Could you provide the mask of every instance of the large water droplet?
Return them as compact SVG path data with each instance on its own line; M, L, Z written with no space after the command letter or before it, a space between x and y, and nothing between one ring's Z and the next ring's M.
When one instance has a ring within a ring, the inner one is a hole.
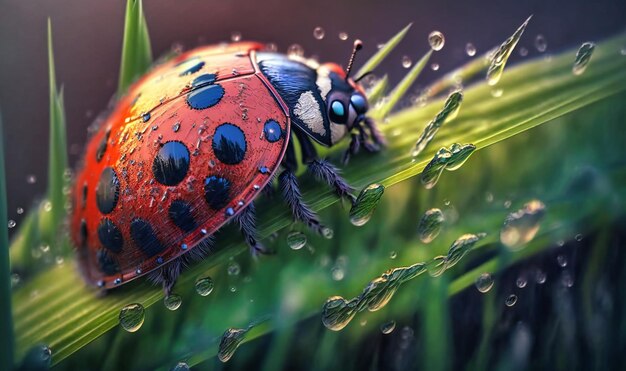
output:
M356 300L348 302L343 298L339 296L335 296L328 299L323 306L322 315L322 321L325 327L334 331L338 331L344 328L349 323L356 313Z
M394 330L396 326L396 322L392 320L382 324L380 328L381 328L381 332L384 334L389 334L394 331Z
M428 37L428 42L432 50L437 51L441 50L444 46L445 42L445 38L443 34L439 31L435 30L430 33Z
M384 192L385 188L383 185L375 183L369 185L361 191L350 210L349 215L351 223L356 226L362 226L370 220Z
M494 283L494 281L492 277L489 273L482 273L481 275L477 277L475 281L475 285L478 291L482 293L485 293L489 291L493 287Z
M183 362L179 362L175 367L170 370L173 371L189 371L190 369L189 365L187 363Z
M119 320L121 327L125 330L129 332L135 332L140 329L144 322L145 314L145 309L141 304L137 303L132 303L134 304L129 304L122 308L119 315Z
M517 301L517 296L514 294L510 294L505 300L505 304L507 307L511 307L515 305Z
M488 84L492 86L498 83L505 67L507 61L522 35L532 16L530 16L514 33L514 34L504 41L491 57L490 65L487 71L486 77Z
M435 239L439 234L441 230L442 225L445 220L444 216L441 210L437 208L433 208L426 211L420 220L418 227L418 232L420 240L424 243L429 243Z
M476 53L476 47L471 43L467 43L465 49L466 54L471 57L473 57Z
M572 71L575 75L579 75L583 74L586 69L595 48L595 44L591 42L586 42L581 45L576 54L576 56Z
M313 31L313 35L315 39L320 40L324 38L325 34L325 30L321 27L317 26Z
M440 148L433 158L424 169L421 175L421 181L427 190L435 186L444 170L453 171L461 167L475 150L477 148L472 144L467 144L461 145L455 142L449 149L444 147Z
M24 356L19 370L49 370L51 365L52 355L52 350L47 346L42 344L38 344L29 349L27 353Z
M450 121L456 117L460 108L461 103L463 99L463 95L460 91L456 91L448 96L441 111L436 115L434 119L427 124L417 141L411 153L413 157L418 156L426 147L431 140L432 140L439 129L443 124Z
M307 237L304 233L297 231L296 231L289 233L287 236L287 243L290 248L294 250L298 250L302 248L306 245L307 241Z
M166 308L172 311L176 310L181 306L182 302L182 297L179 295L175 294L171 294L167 296L166 296L163 301Z
M207 296L212 292L214 288L214 284L213 280L209 277L202 277L197 280L195 284L195 288L197 293L202 296Z
M520 248L534 238L539 229L541 221L545 214L545 206L541 201L533 200L524 205L524 208L509 214L506 219L500 233L500 239L503 244L509 248L515 250Z
M248 329L229 328L223 333L219 346L218 357L221 362L226 362L231 359L235 352L237 348L241 343L244 339Z
M441 275L445 271L446 267L446 257L444 256L437 256L426 263L428 272L431 277L437 277Z

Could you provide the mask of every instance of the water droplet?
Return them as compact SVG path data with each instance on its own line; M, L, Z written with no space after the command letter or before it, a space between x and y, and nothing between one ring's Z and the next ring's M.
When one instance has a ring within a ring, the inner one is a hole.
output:
M171 371L189 371L190 369L189 365L187 363L183 362L179 362Z
M545 52L547 48L547 41L545 37L541 34L540 34L536 36L534 45L539 52Z
M563 255L558 255L557 258L557 262L560 267L566 267L568 264L567 258Z
M440 148L433 158L426 166L422 172L420 180L426 189L430 189L435 186L444 170L453 171L459 169L468 159L475 150L477 148L472 144L466 144L462 145L455 143L448 148L450 149L444 147Z
M510 294L505 300L505 304L507 307L511 307L515 305L517 301L517 296L514 294Z
M486 77L488 84L492 86L498 83L501 77L507 61L518 42L532 16L531 16L515 31L513 35L503 42L497 50L492 54L490 61L490 65L487 71Z
M476 47L471 43L467 43L465 49L466 54L471 57L473 57L476 53Z
M182 302L182 297L176 294L171 294L167 296L166 296L163 301L166 308L172 311L176 310L181 306Z
M517 278L516 283L516 284L518 288L522 288L526 287L527 283L527 280L525 276L521 276Z
M173 126L172 128L175 133L179 131L181 126L180 122L176 122Z
M426 263L428 272L431 277L437 277L441 275L445 271L446 267L446 257L444 256L437 256Z
M539 284L544 284L546 281L546 275L543 271L539 270L538 269L535 273L535 282Z
M344 270L342 267L336 266L331 269L331 275L334 281L340 281L344 278L345 274Z
M287 243L290 248L294 250L298 250L302 248L306 245L307 241L307 237L304 233L297 231L296 231L289 233L287 236Z
M13 288L17 286L19 284L21 279L20 275L16 273L12 273L11 276L11 287Z
M227 269L228 275L234 276L240 274L240 267L238 263L234 262L230 262Z
M303 47L299 44L293 44L289 46L287 50L287 55L292 56L301 57L304 55L304 51Z
M578 242L582 241L583 237L583 235L579 233L580 234L576 234L575 236L575 240Z
M195 288L197 293L202 296L207 296L212 292L214 288L214 284L213 280L209 277L202 277L197 280L195 284Z
M381 325L380 329L383 334L389 334L394 331L394 330L396 326L396 322L392 320Z
M420 240L424 243L429 243L435 239L439 234L441 230L443 224L445 220L444 216L441 210L437 208L434 208L427 210L421 218L418 227L418 233Z
M440 67L438 63L432 63L431 66L430 66L433 71L435 71L439 70L439 66Z
M265 49L269 52L275 52L279 49L278 48L277 44L273 43L267 43Z
M37 180L36 176L32 174L31 174L26 177L27 184L35 184Z
M241 41L242 37L242 34L239 32L236 31L231 33L231 41L236 42L237 42Z
M389 257L390 255L390 259L396 259L397 257L397 252L395 251L391 251Z
M51 366L51 362L52 350L46 345L42 344L38 344L29 349L27 353L24 356L20 368L15 368L22 370L49 370Z
M22 207L18 207L16 211L18 215L19 214L23 214L24 213L24 209Z
M340 32L338 35L339 39L343 41L347 40L349 36L348 35L346 32Z
M626 56L626 47L624 47L620 49L620 53L622 56Z
M325 34L325 30L321 27L317 26L313 31L313 35L315 39L320 40L324 38Z
M357 302L354 298L350 303L340 296L335 296L329 298L325 303L323 308L322 319L324 326L333 331L338 331L344 328L352 319L356 313L356 308Z
M223 333L219 346L218 357L221 362L226 362L231 359L235 352L238 347L244 339L248 329L229 328Z
M328 239L332 239L334 236L334 230L328 227L324 227L322 230L322 234L324 238Z
M520 47L519 50L519 55L523 57L526 57L528 54L528 49L524 47Z
M405 55L405 56L402 57L401 61L402 67L406 68L410 68L412 64L412 61L410 57Z
M504 245L513 250L517 250L533 239L540 227L540 222L545 214L545 206L541 201L533 200L524 205L524 208L509 214L506 219L500 233L500 240Z
M463 99L463 95L459 90L449 95L442 110L436 115L434 119L430 121L424 129L417 141L411 154L414 157L418 156L426 147L431 140L432 140L439 129L443 124L450 121L456 117L460 108L461 103Z
M377 183L373 183L364 188L360 193L350 210L349 215L351 223L356 226L361 226L367 223L371 218L384 192L385 188L383 185Z
M569 272L565 271L562 275L561 278L561 282L564 287L570 288L574 285L574 281L572 276Z
M575 61L573 66L572 71L574 75L579 75L583 74L586 69L595 48L595 44L591 42L586 42L581 45L576 54Z
M494 98L498 98L502 96L503 94L503 89L498 88L496 89L492 89L490 93Z
M52 209L52 203L49 201L45 201L44 203L44 207L43 207L45 212L50 212Z
M437 51L441 50L444 46L445 42L445 38L443 34L439 31L435 30L430 33L428 37L428 42L432 50Z
M140 329L144 322L145 314L145 310L142 305L137 303L133 303L125 306L121 310L119 316L119 320L121 327L125 330L129 332L135 332Z
M486 293L491 290L494 284L494 281L492 277L489 273L482 273L475 281L475 285L478 291L482 293Z
M16 226L16 222L13 220L9 220L8 223L8 228L14 228Z

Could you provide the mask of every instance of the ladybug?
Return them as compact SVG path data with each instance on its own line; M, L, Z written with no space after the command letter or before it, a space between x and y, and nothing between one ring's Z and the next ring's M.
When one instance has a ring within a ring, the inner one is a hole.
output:
M331 163L317 157L313 141L330 148L350 134L351 142L344 156L345 161L362 147L369 151L377 151L385 142L372 119L366 117L368 102L362 86L349 75L357 50L361 49L361 41L356 41L346 70L333 63L320 64L312 60L265 51L262 43L244 42L197 48L156 66L131 86L128 92L103 119L87 145L82 165L76 175L72 192L71 237L76 248L81 272L88 283L110 289L147 274L169 294L183 267L190 262L204 257L212 247L214 233L228 222L236 222L253 254L267 252L256 238L254 199L265 189L272 188L274 175L278 173L278 186L295 219L323 235L325 228L303 200L295 174L298 165L293 144L294 135L300 144L302 159L314 177L332 187L339 196L353 202L352 189Z

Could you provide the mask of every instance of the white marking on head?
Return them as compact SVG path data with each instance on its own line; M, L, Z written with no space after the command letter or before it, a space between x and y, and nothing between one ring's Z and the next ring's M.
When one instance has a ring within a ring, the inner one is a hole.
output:
M322 136L326 136L326 130L324 127L324 122L320 106L314 96L313 92L307 91L300 95L294 109L294 114L313 132Z
M329 77L329 71L326 67L321 67L317 69L317 75L316 84L320 92L322 99L325 100L328 93L332 87L331 79Z
M347 127L346 125L336 124L332 122L330 123L331 135L331 143L334 144L338 143L341 139L343 139L347 133Z

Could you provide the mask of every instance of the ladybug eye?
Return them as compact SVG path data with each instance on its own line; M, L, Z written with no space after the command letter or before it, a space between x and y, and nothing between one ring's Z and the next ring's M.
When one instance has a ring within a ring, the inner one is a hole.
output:
M354 107L355 111L359 114L365 113L367 110L367 103L365 99L362 95L358 94L353 94L350 99L353 107Z
M345 124L347 119L346 111L344 106L342 102L338 100L334 100L331 104L329 115L331 120L336 123Z

